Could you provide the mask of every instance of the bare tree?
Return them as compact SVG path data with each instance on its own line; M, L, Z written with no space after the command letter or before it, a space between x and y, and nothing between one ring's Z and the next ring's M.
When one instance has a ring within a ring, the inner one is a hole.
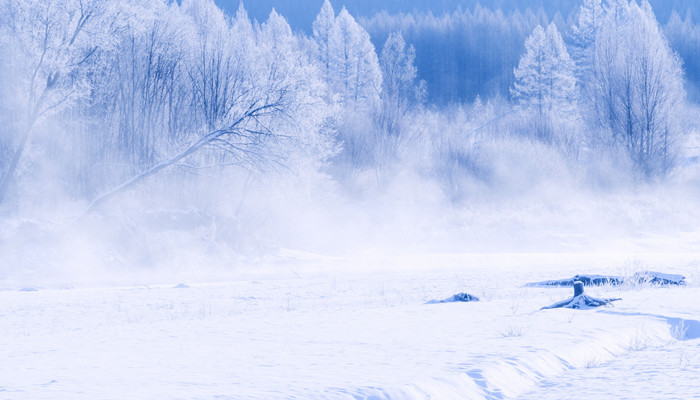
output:
M90 212L107 200L164 169L176 165L206 147L213 147L236 156L260 157L263 155L257 147L263 141L264 137L273 134L260 121L285 110L285 99L284 92L279 92L277 98L269 98L259 102L255 101L249 104L249 108L232 123L228 127L213 131L184 146L181 150L174 155L148 168L113 188L99 195L92 200L85 212Z
M230 23L221 18L218 25L209 23L221 12L210 2L196 3L201 7L190 11L190 22L198 29L191 41L193 45L188 74L192 92L192 104L188 111L199 124L186 138L169 147L169 155L162 155L159 161L146 165L136 174L94 198L86 211L91 211L108 199L166 168L177 166L194 171L210 162L217 166L242 165L259 169L265 165L276 164L291 168L307 162L313 168L318 168L317 164L332 153L331 138L324 135L321 124L327 115L319 73L310 59L306 58L298 38L294 36L287 22L275 12L259 28L254 29L243 8Z
M598 37L592 74L590 78L591 96L588 101L595 112L595 122L605 142L608 136L612 145L621 146L641 174L647 178L665 175L674 165L680 131L678 113L684 102L683 74L679 57L672 51L657 22L650 5L646 0L640 4L618 0L609 5L605 14L606 21Z
M102 34L108 24L109 10L105 3L97 0L4 0L0 6L0 12L4 13L8 24L5 34L12 53L3 56L18 58L16 65L21 66L12 78L19 87L23 103L18 131L18 141L9 164L0 181L0 202L5 198L37 121L52 113L57 113L88 92L85 76L90 61L106 37Z

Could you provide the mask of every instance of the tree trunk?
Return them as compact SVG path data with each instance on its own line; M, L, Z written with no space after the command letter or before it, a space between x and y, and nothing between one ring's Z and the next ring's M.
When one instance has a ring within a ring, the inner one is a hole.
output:
M17 148L14 154L11 162L7 170L3 176L0 182L0 204L3 202L7 194L10 183L13 178L24 150L25 149L32 132L33 126L33 121L25 131Z
M216 137L211 133L193 144L183 152L167 160L149 168L137 175L131 178L114 188L96 197L89 205L83 214L87 214L96 208L96 207L115 195L125 190L139 182L153 175L161 170L171 166L191 155L210 142Z

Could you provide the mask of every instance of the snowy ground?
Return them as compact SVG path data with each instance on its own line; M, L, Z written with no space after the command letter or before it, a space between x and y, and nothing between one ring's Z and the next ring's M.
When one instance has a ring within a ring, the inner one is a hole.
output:
M697 283L698 255L644 255L643 264L631 262L626 255L427 255L329 259L290 252L282 259L224 283L187 283L189 287L177 288L172 284L110 288L13 287L11 282L0 283L0 399L254 399L309 398L347 399L578 398L690 398L697 395L697 378L700 368L700 290ZM679 288L635 287L586 289L592 296L624 298L612 308L582 311L564 309L539 311L540 307L571 296L571 288L524 288L524 282L569 277L576 273L626 274L642 267L687 275L690 285ZM483 298L481 302L425 305L427 300L444 298L463 291Z

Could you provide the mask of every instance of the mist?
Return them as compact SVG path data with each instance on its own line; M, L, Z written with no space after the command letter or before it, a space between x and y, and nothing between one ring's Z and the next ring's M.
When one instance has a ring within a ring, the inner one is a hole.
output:
M221 9L212 0L96 2L6 0L0 9L0 160L0 287L79 286L221 281L262 271L274 274L280 261L298 254L349 258L367 255L446 253L695 253L700 185L698 106L694 102L695 72L687 69L697 43L680 42L678 31L698 29L690 17L665 24L649 3L619 2L627 18L609 26L595 25L585 18L586 6L529 8L525 2L437 3L384 9L322 1L286 14L288 3L275 4L276 11L260 16L261 3ZM619 88L638 88L650 73L659 85L651 92ZM531 69L537 54L542 54L554 74ZM609 59L591 49L613 48L612 37L620 51ZM624 65L636 65L635 74L627 74Z
M16 399L428 399L695 398L700 367L700 303L700 43L699 2L687 0L472 1L266 0L0 0L0 360L0 397Z

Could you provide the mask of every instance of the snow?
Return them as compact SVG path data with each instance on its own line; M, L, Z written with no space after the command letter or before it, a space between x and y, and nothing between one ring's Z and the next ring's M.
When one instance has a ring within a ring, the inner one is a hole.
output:
M571 295L571 288L524 287L526 281L579 273L620 273L627 256L566 254L454 255L441 254L368 256L349 258L327 258L290 250L275 262L258 266L257 276L231 276L230 281L213 283L179 282L123 287L89 288L38 287L29 292L0 281L0 394L1 399L109 399L113 398L244 399L363 399L564 398L568 397L615 398L691 398L699 366L700 308L695 275L697 256L684 254L643 256L655 269L688 276L687 287L657 287L652 285L587 287L585 292L595 296L624 298L613 307L590 310L538 310L543 306ZM424 304L428 300L446 298L461 291L479 296L480 302Z

